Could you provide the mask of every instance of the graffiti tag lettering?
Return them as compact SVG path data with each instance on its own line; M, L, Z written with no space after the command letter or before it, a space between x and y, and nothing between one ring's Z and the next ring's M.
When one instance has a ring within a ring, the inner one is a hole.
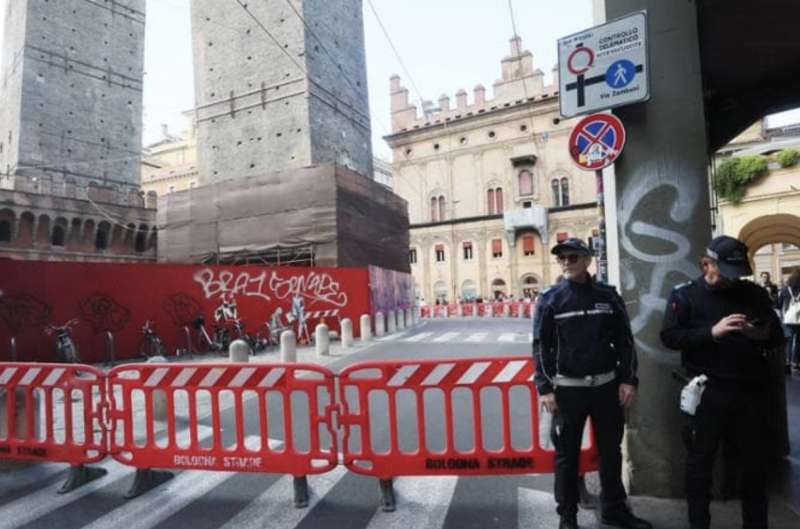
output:
M267 270L255 276L251 276L246 270L237 274L227 270L220 271L216 276L213 270L206 268L194 273L194 280L201 284L206 299L217 297L241 295L248 297L258 297L270 302L271 298L265 290L267 278Z

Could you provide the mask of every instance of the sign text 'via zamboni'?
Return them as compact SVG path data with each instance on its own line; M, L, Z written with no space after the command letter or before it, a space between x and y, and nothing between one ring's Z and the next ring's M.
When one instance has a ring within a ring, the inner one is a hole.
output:
M645 10L611 22L562 38L558 40L560 112L563 117L570 117L649 100L649 68L647 62L647 19Z

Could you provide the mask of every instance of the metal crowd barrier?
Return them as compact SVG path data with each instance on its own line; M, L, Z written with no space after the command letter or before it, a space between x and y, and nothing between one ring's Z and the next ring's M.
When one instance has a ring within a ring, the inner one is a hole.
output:
M479 475L553 473L554 469L554 451L544 447L549 432L540 432L538 397L532 382L534 366L530 357L423 361L365 362L347 367L339 375L339 399L342 409L339 421L343 429L344 464L350 471L379 478L384 510L394 510L394 495L390 479L399 476L422 475ZM580 474L598 469L598 455L592 434L580 453ZM414 428L400 428L400 419L411 417ZM376 430L376 422L384 422L384 428ZM437 445L435 439L444 438L444 445ZM456 414L461 418L457 424L454 418ZM389 431L388 438L379 433Z
M484 475L550 473L554 471L554 453L540 424L538 400L532 380L534 367L530 357L405 361L362 362L345 368L338 376L324 367L308 364L155 364L127 364L105 372L86 365L0 363L0 459L63 462L72 466L63 493L105 474L104 469L85 466L109 457L136 470L136 478L126 497L134 497L172 478L171 469L291 474L294 478L296 507L308 506L307 475L326 473L342 463L351 471L380 479L384 510L394 510L393 477L416 475ZM599 461L592 434L588 434L580 455L580 473L597 470Z

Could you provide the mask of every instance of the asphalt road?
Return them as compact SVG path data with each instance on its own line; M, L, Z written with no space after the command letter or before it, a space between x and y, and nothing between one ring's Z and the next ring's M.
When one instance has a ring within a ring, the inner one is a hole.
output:
M397 499L397 512L381 512L378 480L346 471L341 466L331 472L307 478L311 489L310 507L302 510L292 507L292 476L241 473L181 471L169 482L131 501L123 498L133 479L133 470L110 461L103 464L110 474L69 494L59 495L55 493L66 475L63 465L47 464L0 474L0 528L97 528L189 528L193 529L248 528L414 528L444 529L532 528L557 527L552 495L552 475L531 475L488 477L398 477L394 483ZM335 372L352 363L373 360L412 360L527 355L530 351L530 321L505 319L429 321L409 331L397 333L328 364ZM684 504L665 500L634 500L634 506L664 528L682 527ZM385 399L370 399L370 410L376 418L371 444L378 450L389 445L384 419L388 413ZM398 401L399 432L404 444L413 447L415 438L415 403ZM797 443L785 477L775 495L793 499L795 509L799 509ZM510 401L513 425L512 438L525 439L525 419L530 420L525 395L513 394ZM715 527L738 526L738 510L729 505L719 508L715 518ZM259 404L251 400L245 404L245 428L248 435L259 433L252 418ZM794 424L798 424L800 377L789 383ZM426 444L442 445L443 425L426 424ZM227 413L222 420L223 442L233 442L233 415ZM456 446L468 448L472 442L472 433L456 428ZM300 426L292 433L299 446L307 442L309 426L297 421ZM776 528L793 515L787 501L780 502ZM485 437L489 445L497 439L496 418L489 417ZM580 512L583 527L600 527L591 511ZM454 401L454 422L458 424L470 407ZM278 427L269 437L278 446L285 441L285 433ZM211 422L208 418L200 420L200 435L210 436ZM269 414L280 414L281 402L267 402ZM303 410L308 403L292 398L292 409Z

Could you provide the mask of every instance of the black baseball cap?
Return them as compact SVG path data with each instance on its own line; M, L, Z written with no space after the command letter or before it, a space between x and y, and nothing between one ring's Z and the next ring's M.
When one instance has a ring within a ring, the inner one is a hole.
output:
M721 273L728 278L735 279L754 274L749 262L748 253L748 247L740 241L732 237L723 235L715 238L710 242L706 251L707 255L716 261Z
M551 249L551 254L556 255L566 250L576 250L584 253L588 255L592 255L592 252L583 240L579 238L569 238L560 242Z

